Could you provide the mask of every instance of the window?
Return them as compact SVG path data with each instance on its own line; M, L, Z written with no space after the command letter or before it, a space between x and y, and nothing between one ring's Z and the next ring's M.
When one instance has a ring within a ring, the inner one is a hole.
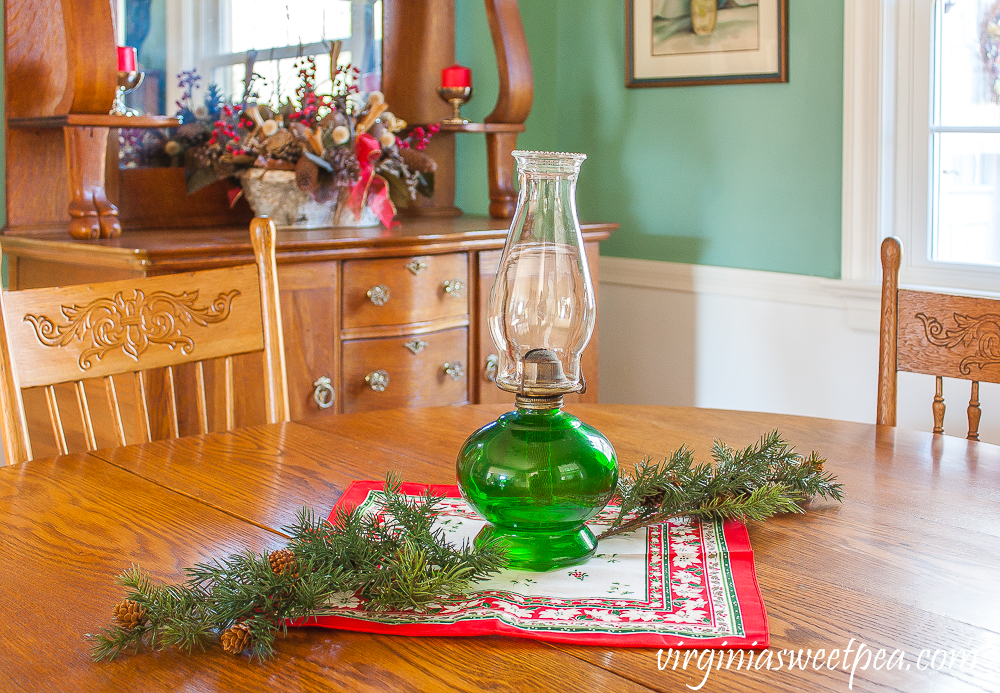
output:
M895 194L892 202L890 231L903 238L905 250L902 282L988 291L1000 291L1000 104L1000 84L987 68L984 51L1000 49L1000 8L994 0L906 0L898 4L895 62L895 109L894 168Z

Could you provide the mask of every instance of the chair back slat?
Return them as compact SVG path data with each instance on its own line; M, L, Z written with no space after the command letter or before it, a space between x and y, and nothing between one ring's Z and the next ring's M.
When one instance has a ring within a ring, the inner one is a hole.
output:
M74 384L76 392L87 450L92 451L97 449L97 444L88 399L86 393L84 381L76 381Z
M227 431L232 430L235 426L235 397L233 357L227 356L224 361L224 383L225 415L225 427Z
M137 413L136 418L136 426L137 442L142 443L151 442L152 438L152 431L148 401L146 393L145 373L141 371L136 371L134 375L136 406Z
M48 386L44 388L49 415L50 422L52 426L57 449L59 454L68 454L68 448L55 390L54 386Z
M981 418L981 412L979 398L979 381L972 381L971 388L970 402L967 411L969 427L967 438L971 440L979 440L979 426Z
M196 387L196 408L199 427L199 432L206 435L209 431L206 390L204 370L204 365L202 361L198 361L195 365Z
M167 366L165 371L168 395L168 403L167 411L171 437L179 437L179 432L178 412L176 388L173 366Z
M1000 341L1000 302L990 299L904 290L898 291L897 369L903 371L986 382L1000 383L1000 350L996 347Z
M70 452L67 439L78 447L81 434L87 450L110 444L122 445L191 433L235 428L238 421L254 424L262 416L270 423L288 421L289 411L275 253L275 227L271 220L256 218L250 225L255 264L221 269L69 287L34 289L0 293L0 424L7 463L31 460L32 451L22 389L31 393L33 426L43 425L39 390L44 390L57 453ZM263 356L264 408L256 409L261 400L244 398L243 385L259 379L241 379L238 402L234 367L260 369ZM71 415L65 428L55 395L59 388L75 388L81 427ZM134 401L121 388L113 376L132 374ZM126 418L135 422L135 436L127 432ZM53 449L47 442L38 441L48 455ZM204 362L211 364L206 381ZM103 407L106 397L110 418Z
M121 446L127 445L127 443L121 411L120 405L114 381L114 377L109 375L104 378L109 407L112 415L112 422L114 426L117 443Z
M155 277L144 280L139 290L134 279L79 287L34 289L7 293L5 304L10 349L16 354L20 388L75 381L142 369L162 368L174 364L264 349L257 269L250 265L203 272Z

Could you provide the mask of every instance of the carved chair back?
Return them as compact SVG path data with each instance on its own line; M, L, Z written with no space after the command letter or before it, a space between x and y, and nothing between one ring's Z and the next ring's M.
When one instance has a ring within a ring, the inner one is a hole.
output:
M226 430L234 426L236 404L234 392L233 356L263 352L265 409L268 422L287 421L289 411L276 272L274 226L267 218L252 220L251 234L256 264L179 274L86 285L4 292L0 296L0 398L5 456L10 465L33 458L21 389L42 388L58 453L67 454L66 431L56 394L56 386L72 383L87 450L99 447L86 384L103 381L110 417L103 422L111 427L118 446L127 444L121 393L133 387L129 403L136 422L135 442L149 442L154 429L150 411L150 373L162 376L167 424L170 436L179 436L177 368L193 369L195 407L198 431L209 432L205 362L212 362L212 384L221 401L212 409L223 415Z
M877 417L877 424L896 425L897 371L903 371L936 376L936 390L932 405L934 433L943 433L945 406L943 395L943 376L971 381L971 394L967 410L969 439L978 440L981 415L979 399L979 382L1000 383L1000 300L899 289L898 276L902 255L902 245L897 237L885 238L880 249L883 270Z

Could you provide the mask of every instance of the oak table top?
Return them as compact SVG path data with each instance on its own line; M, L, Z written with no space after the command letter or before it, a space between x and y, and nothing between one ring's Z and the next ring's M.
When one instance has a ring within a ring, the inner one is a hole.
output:
M92 664L85 635L109 622L111 605L121 596L111 577L135 562L161 580L179 580L185 566L241 550L270 551L285 544L280 532L304 505L325 513L352 480L381 478L391 469L413 482L454 483L456 454L466 436L504 411L500 405L367 412L190 437L36 461L0 469L0 644L0 690L278 691L293 690L426 691L666 691L694 689L706 676L706 660L660 669L657 650L571 646L504 637L410 638L297 628L277 643L277 657L263 663L213 650L189 656L173 652L126 655L110 663ZM699 409L616 405L571 405L568 409L609 436L624 468L646 456L661 457L685 443L707 459L713 438L741 447L776 427L802 452L817 449L845 485L845 503L813 502L804 516L782 516L748 528L771 631L771 668L713 668L701 691L842 691L846 690L939 691L1000 691L1000 447L902 429L801 417ZM788 670L789 650L813 651L805 669ZM859 642L871 651L858 656Z

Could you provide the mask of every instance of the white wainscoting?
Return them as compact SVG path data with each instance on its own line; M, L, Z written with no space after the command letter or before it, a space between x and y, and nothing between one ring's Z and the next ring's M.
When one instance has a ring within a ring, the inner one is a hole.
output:
M769 272L608 257L600 258L600 400L604 402L690 406L785 413L874 423L877 382L879 285ZM899 375L898 426L929 431L932 427L933 377L903 373ZM964 437L967 427L968 382L945 380L946 433ZM980 395L983 412L981 439L1000 444L1000 386L983 384Z

